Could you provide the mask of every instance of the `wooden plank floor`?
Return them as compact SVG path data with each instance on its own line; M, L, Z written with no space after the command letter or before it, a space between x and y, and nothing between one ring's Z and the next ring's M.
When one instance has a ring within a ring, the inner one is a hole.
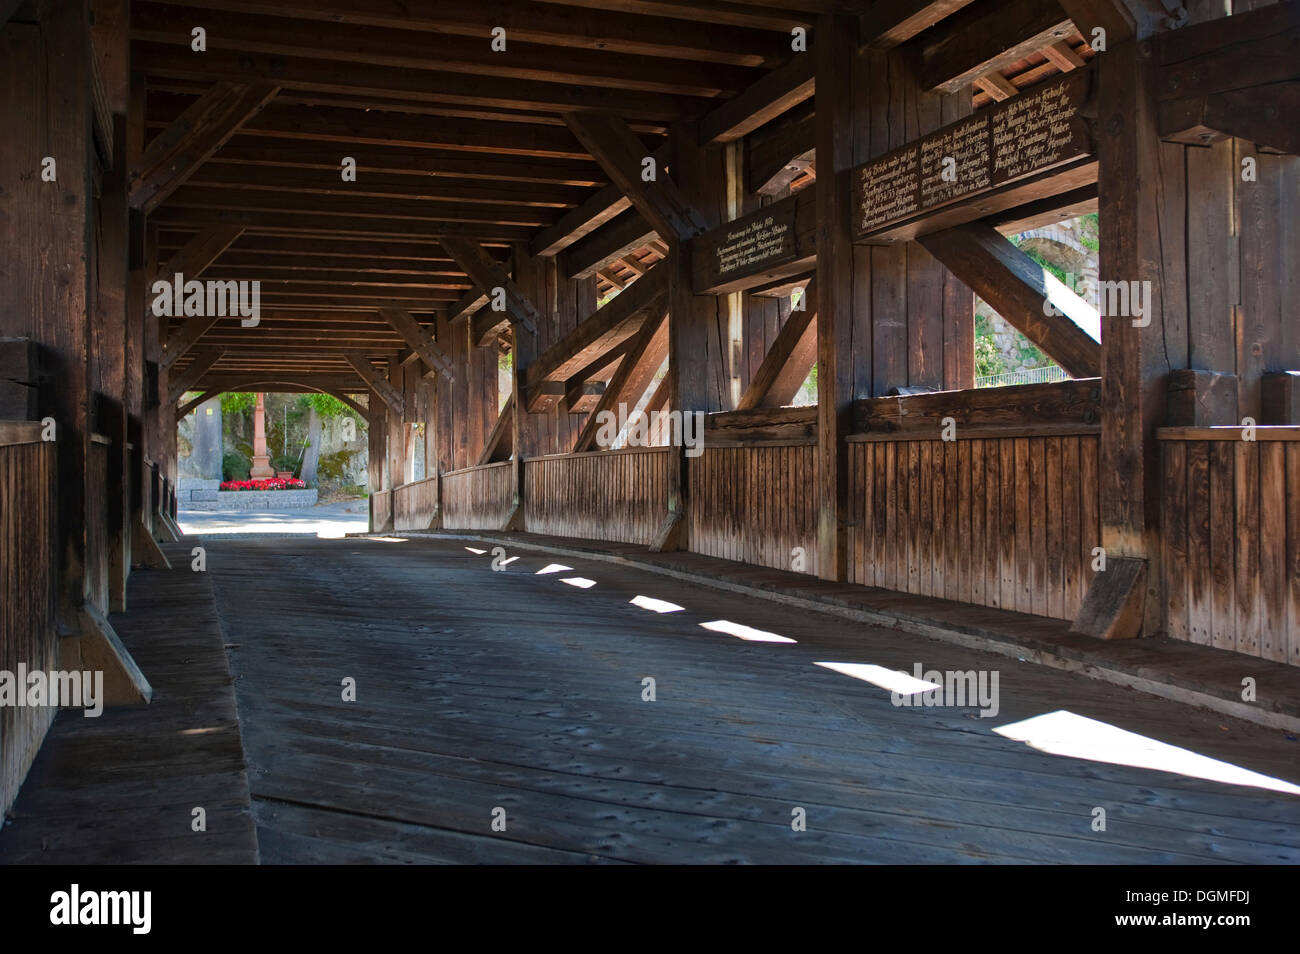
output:
M491 570L492 553L470 554L463 542L412 538L324 540L285 537L209 540L208 565L231 658L263 862L827 862L1284 863L1300 861L1300 797L1146 769L1050 755L994 734L993 728L1062 709L1288 781L1300 782L1300 744L1286 734L1054 670L609 564L565 559L574 573L535 574L553 558L525 551L501 573ZM999 670L1001 712L983 720L973 708L895 708L883 689L816 665L819 661L872 663L894 669ZM725 619L796 639L798 643L751 643L700 626ZM660 615L628 603L638 594L682 605L685 611ZM1106 808L1107 831L1091 830L1095 807ZM642 701L644 677L656 679L656 701ZM560 581L575 574L597 582L587 590ZM806 811L807 831L791 830L795 808ZM345 679L356 680L356 701L341 699ZM505 809L506 830L493 831L493 809Z
M258 855L231 677L215 613L210 576L190 571L191 542L164 547L174 568L170 571L142 570L131 575L127 613L110 617L116 630L154 688L153 702L147 706L107 709L97 718L85 718L79 710L61 710L0 834L0 864L255 863ZM207 831L192 831L193 808L205 808Z

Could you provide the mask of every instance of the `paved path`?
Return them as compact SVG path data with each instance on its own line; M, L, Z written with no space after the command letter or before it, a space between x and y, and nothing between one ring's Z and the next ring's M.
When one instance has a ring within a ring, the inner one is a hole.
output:
M540 574L551 558L524 552L502 572L492 572L492 553L472 554L460 541L392 538L210 538L208 563L231 660L263 862L587 862L1298 862L1300 854L1300 744L1286 734L1050 669L602 563L566 559L569 570ZM895 707L888 691L850 674L879 676L864 665L911 672L916 661L926 669L999 671L999 712L984 719L974 707ZM734 623L797 642L751 641L724 632ZM1262 773L1237 786L1195 776L1245 770ZM685 607L663 615L630 602L640 595ZM1043 748L1095 756L1051 755L1017 739L1027 737ZM1106 812L1106 831L1092 830L1098 807ZM341 698L347 680L355 680L356 701ZM654 678L655 701L644 700L646 677Z
M304 509L266 510L232 510L210 511L180 510L178 523L183 533L213 536L265 534L306 534L329 538L340 538L349 533L365 533L368 529L368 502L363 499L324 504Z

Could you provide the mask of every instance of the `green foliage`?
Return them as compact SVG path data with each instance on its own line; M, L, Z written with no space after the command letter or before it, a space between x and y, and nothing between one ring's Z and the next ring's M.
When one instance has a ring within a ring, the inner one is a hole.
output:
M318 460L317 468L318 480L341 481L352 459L360 450L354 450L342 449L332 454L321 455Z
M1078 231L1080 244L1090 250L1095 252L1099 251L1099 213L1092 213L1081 217L1077 220L1079 226Z
M344 417L352 417L359 421L360 417L354 410L333 395L313 392L300 395L297 400L297 406L304 411L314 408L319 417L325 420Z
M248 480L250 476L251 462L250 458L241 453L236 451L223 454L222 469L224 480Z
M1033 249L1021 249L1024 253L1064 284L1072 288L1072 286L1065 270L1059 266L1050 262L1037 251Z
M290 454L288 455L274 455L270 461L272 468L278 472L293 472L297 477L298 465L298 460L296 456Z
M987 314L977 314L975 325L975 372L977 376L986 376L1004 373L1006 369L1005 359L997 347Z
M256 407L256 394L249 392L227 392L221 396L221 407L223 414L241 414L250 412Z

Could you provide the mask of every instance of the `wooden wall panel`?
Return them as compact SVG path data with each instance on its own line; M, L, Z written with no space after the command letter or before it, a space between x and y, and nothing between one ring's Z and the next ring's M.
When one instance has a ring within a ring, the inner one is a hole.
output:
M690 549L696 553L786 570L798 569L815 574L817 570L816 537L816 445L806 444L761 445L726 447L706 446L700 456L688 461L691 508L688 513Z
M428 529L438 506L439 494L438 478L434 476L409 483L397 488L392 494L393 520L394 529L398 531L407 530L423 530Z
M386 532L393 528L393 491L389 490L371 491L370 500L371 532Z
M443 526L448 529L500 529L509 517L512 509L514 491L512 462L506 461L445 473L442 478Z
M1095 475L1100 442L1096 434L1063 431L1059 433L945 441L857 435L849 439L849 466L854 496L854 542L850 550L850 581L864 585L1065 619L1075 618L1092 575L1091 550L1100 543L1096 482L1082 479L1087 472Z
M553 344L561 339L596 310L596 278L570 279L561 271L563 256L547 258L533 258L519 247L515 253L515 281L531 298L544 320L539 326L536 353L540 355ZM543 413L531 413L526 416L527 427L523 443L523 452L526 457L563 454L571 451L586 419L587 414L568 414L558 405Z
M527 532L647 545L653 543L667 516L669 485L679 452L673 448L648 448L535 458L525 461L525 511Z
M86 599L107 616L109 609L109 586L108 509L110 502L107 495L109 447L97 438L90 445L87 461L86 530Z
M0 443L0 587L0 670L15 672L21 662L29 671L50 669L58 667L58 639L55 623L56 546L54 537L56 476L54 442L41 442L37 436L27 443ZM58 709L51 707L19 707L0 706L0 819L7 812Z
M1162 430L1162 474L1166 492L1164 504L1163 612L1165 633L1173 638L1300 666L1300 441L1294 431L1258 430L1256 441L1241 440L1239 429L1229 429L1215 439L1203 439L1193 429Z

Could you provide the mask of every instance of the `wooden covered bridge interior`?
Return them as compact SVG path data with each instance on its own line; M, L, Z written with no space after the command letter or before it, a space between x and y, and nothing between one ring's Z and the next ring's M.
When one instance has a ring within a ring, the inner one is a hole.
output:
M0 811L14 811L0 859L205 860L250 859L287 860L1103 860L1297 860L1300 692L1300 0L419 0L0 0L0 670L105 670L111 709L93 729L50 707L0 707ZM341 541L208 541L204 575L177 527L177 422L204 400L230 391L326 392L365 416L372 536ZM875 687L805 663L854 656L898 669L950 652L955 669L1007 668L1004 710L1024 719L1063 707L1281 779L1272 790L1069 760L977 731L956 711L897 708ZM51 836L93 789L118 791L122 816L195 804L184 786L219 777L227 836L194 848L188 818L149 853L111 826ZM1058 383L975 389L976 295L1070 375ZM1098 212L1099 285L1068 287L1008 237ZM737 655L671 621L623 616L605 592L662 599L764 631ZM297 706L290 676L328 687L357 671L366 690L404 673L379 709ZM661 671L695 708L645 711L641 678ZM1130 829L1088 839L1088 811L1109 799L1130 809ZM789 805L820 803L832 831L790 841ZM487 827L494 785L513 789L511 834ZM552 562L599 586L545 589ZM569 748L561 716L596 749ZM951 787L965 800L947 816L936 797ZM818 403L791 406L811 373ZM496 545L521 561L490 573ZM763 638L800 628L797 650ZM175 741L207 717L215 734Z

